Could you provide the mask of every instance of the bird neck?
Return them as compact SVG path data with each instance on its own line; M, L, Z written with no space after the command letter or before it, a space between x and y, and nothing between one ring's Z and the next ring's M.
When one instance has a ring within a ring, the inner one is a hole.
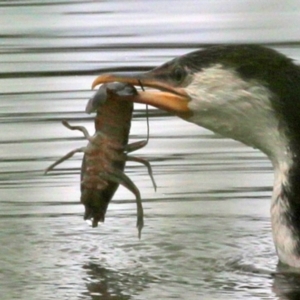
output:
M300 266L300 188L299 184L300 180L300 163L295 154L289 155L290 159L288 160L273 163L275 171L275 177L271 208L271 218L273 237L277 253L281 262L291 266L299 268Z

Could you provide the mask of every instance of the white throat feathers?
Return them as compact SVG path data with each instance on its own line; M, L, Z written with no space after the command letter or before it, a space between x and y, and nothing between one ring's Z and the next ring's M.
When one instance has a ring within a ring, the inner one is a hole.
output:
M272 99L275 95L265 86L253 79L245 80L233 69L226 68L220 64L215 64L200 71L195 74L186 90L191 98L189 106L194 115L187 120L227 137L234 139L252 147L259 149L267 155L273 164L275 173L274 186L271 207L271 217L274 243L280 260L285 263L300 268L300 232L296 232L291 216L293 212L289 202L290 187L289 182L289 174L293 164L293 154L290 150L289 141L286 135L286 126L274 110L271 103Z

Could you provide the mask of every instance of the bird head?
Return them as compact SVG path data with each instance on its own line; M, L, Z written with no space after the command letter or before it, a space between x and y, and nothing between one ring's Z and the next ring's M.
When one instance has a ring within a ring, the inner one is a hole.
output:
M290 140L298 134L300 126L300 99L295 99L300 96L300 72L298 67L287 57L271 49L255 45L227 45L211 47L193 52L176 58L148 72L140 74L104 74L95 79L93 86L103 83L115 81L152 88L131 98L134 102L149 104L174 114L190 122L197 124L221 135L235 139L253 147L258 148L269 156L274 161L285 152ZM282 150L279 154L278 149Z

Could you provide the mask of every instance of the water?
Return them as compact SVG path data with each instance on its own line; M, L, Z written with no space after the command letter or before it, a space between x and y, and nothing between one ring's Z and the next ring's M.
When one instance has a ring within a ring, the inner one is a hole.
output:
M208 131L170 116L151 110L151 138L148 146L136 152L137 156L145 157L151 162L158 188L155 194L144 166L129 163L126 172L139 188L142 194L145 212L145 227L140 241L137 237L135 201L130 193L121 186L109 207L105 224L93 229L82 220L83 208L79 201L79 172L82 156L78 155L58 167L56 171L44 177L42 172L51 163L69 151L87 143L80 133L67 130L60 123L62 119L85 126L93 133L92 117L83 113L86 102L92 93L90 86L93 79L103 70L145 70L176 56L210 43L239 42L265 42L300 62L299 35L299 10L297 1L184 1L76 1L69 1L0 1L0 26L1 30L0 51L0 123L1 129L0 170L0 293L1 299L235 299L298 299L300 291L299 275L282 271L277 261L271 235L269 209L273 177L271 165L263 154L233 141L217 137ZM144 139L146 134L145 111L143 105L137 105L131 132L131 140Z

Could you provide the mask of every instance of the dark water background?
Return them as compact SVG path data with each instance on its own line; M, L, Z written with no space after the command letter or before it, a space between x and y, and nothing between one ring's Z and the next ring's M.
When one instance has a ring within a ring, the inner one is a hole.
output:
M300 18L299 1L242 1L238 0L202 1L154 1L0 1L0 168L0 299L192 299L300 299L300 275L279 270L271 235L269 212L273 175L270 162L261 153L230 140L216 137L209 131L151 109L151 136L149 145L135 154L150 160L159 189L155 193L144 167L130 163L125 171L141 190L146 217L142 240L138 240L135 225L136 211L134 198L125 188L120 188L109 208L105 224L93 229L82 220L83 208L79 201L79 172L82 156L78 154L47 176L43 176L43 170L51 163L69 151L86 144L80 133L71 131L61 125L62 118L84 126L93 132L93 118L83 113L86 103L91 94L90 85L95 76L106 70L143 70L158 65L171 58L207 44L256 42L269 45L300 62L299 32ZM144 139L146 134L145 108L137 104L131 132L131 140Z

